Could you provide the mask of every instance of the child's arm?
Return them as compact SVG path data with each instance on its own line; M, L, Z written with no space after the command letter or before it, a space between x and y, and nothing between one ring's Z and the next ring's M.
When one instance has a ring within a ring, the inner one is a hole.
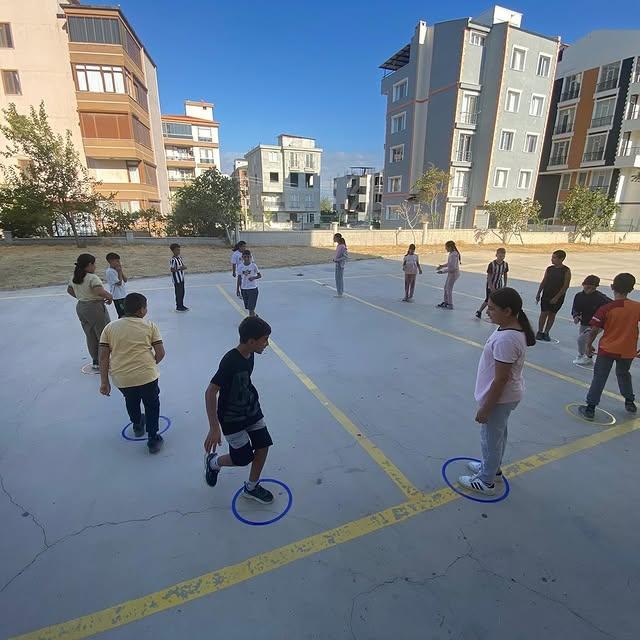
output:
M495 376L490 388L482 404L479 408L475 420L481 424L486 424L490 413L496 406L511 375L512 363L507 363L495 360Z
M578 296L580 294L576 294L574 297L572 305L571 314L574 320L574 323L577 324L580 322L581 316L581 311L577 308Z
M67 289L67 293L74 298L78 299L73 288L71 285L68 285Z
M416 258L416 264L419 272L422 276L423 271L419 261L419 258Z
M545 271L545 274L539 286L539 288L536 295L536 301L539 302L541 297L541 294L544 288L546 281L547 275L547 271Z
M569 289L571 280L571 273L568 268L565 276L565 280L561 289L550 301L552 303L556 303L561 297L565 295L566 291Z
M120 278L120 281L125 283L129 280L128 279L125 273L123 271L121 266L118 270L118 274ZM120 283L121 282L117 283L120 284Z
M99 296L103 298L108 305L113 301L113 297L110 293L106 291L102 285L96 287L92 287L93 291Z
M205 392L205 404L209 425L209 431L205 440L204 447L207 453L215 451L216 447L222 444L222 435L217 413L217 395L220 389L218 385L210 383Z
M163 343L162 341L151 344L154 352L156 364L159 364L164 358L166 354Z
M110 346L104 343L100 343L99 348L99 361L101 381L100 386L100 393L109 397L111 389L108 372L109 372L110 356Z

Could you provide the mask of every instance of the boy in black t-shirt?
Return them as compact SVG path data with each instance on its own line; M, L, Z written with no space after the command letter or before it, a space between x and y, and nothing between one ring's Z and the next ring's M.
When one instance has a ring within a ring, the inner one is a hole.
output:
M267 505L273 502L273 494L260 486L259 481L266 459L269 448L273 443L264 420L257 391L253 385L250 378L254 365L254 353L261 354L268 345L271 328L263 319L254 316L245 318L239 326L240 342L238 346L225 354L205 393L206 409L210 427L204 445L206 454L205 461L205 477L208 485L215 486L221 468L227 466L246 466L251 464L249 479L245 484L243 496ZM229 454L219 455L215 451L216 447L222 444L222 433L229 444Z
M600 283L600 277L593 275L588 275L582 283L583 290L575 295L572 307L572 314L575 324L580 324L577 343L578 345L578 357L572 361L575 364L589 366L593 365L592 356L587 353L586 347L589 335L592 328L590 323L596 311L602 306L613 301L608 297L596 289Z
M546 269L545 274L537 292L536 301L540 303L541 312L539 319L539 327L535 338L540 341L551 342L549 332L554 323L556 315L564 303L566 291L570 288L571 272L569 268L563 264L566 257L566 252L562 250L555 250L552 255L551 260L552 264Z

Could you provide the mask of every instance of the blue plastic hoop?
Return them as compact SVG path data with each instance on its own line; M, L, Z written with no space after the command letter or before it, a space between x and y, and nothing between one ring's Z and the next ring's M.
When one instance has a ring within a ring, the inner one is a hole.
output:
M293 501L292 492L286 484L276 479L265 479L260 479L260 483L274 483L284 488L288 495L288 502L283 512L270 520L264 521L252 521L245 518L239 514L236 505L237 499L244 490L244 485L237 491L233 497L231 506L233 514L239 521L252 526L264 526L272 524L283 518L291 508Z
M503 476L503 480L505 487L503 495L489 499L483 499L471 496L455 487L448 479L446 475L446 469L450 463L458 461L469 461L482 462L476 458L466 457L454 457L445 462L442 467L442 476L445 482L454 492L463 497L472 501L483 503L495 503L503 500L510 494L510 486L507 478Z
M147 440L146 435L139 437L130 437L126 435L126 430L133 424L130 422L123 427L121 434L124 439L128 441L137 442L146 442ZM162 434L166 432L170 427L172 423L171 419L165 416L159 416L159 418L166 421L166 426L158 431L158 434Z

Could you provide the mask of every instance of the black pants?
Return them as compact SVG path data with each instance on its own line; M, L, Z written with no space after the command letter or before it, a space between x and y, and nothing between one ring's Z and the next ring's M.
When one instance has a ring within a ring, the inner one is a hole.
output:
M141 424L141 401L144 407L146 422L146 428L149 438L153 437L158 433L159 414L160 408L158 379L149 383L139 386L120 388L120 390L124 396L127 410L131 422L135 425Z
M174 282L175 295L176 301L176 309L180 310L184 309L184 300L185 290L184 281L178 283Z
M122 299L114 299L113 301L114 307L117 313L118 317L118 318L122 318L124 316L125 312L125 308L124 306L125 300L124 298Z

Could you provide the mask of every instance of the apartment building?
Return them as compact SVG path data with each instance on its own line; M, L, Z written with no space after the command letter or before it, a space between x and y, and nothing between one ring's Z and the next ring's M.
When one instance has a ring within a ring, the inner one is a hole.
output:
M450 183L440 223L447 228L487 226L488 220L484 205L488 201L533 197L559 47L559 38L536 34L521 27L522 14L495 5L480 16L450 20L430 26L424 21L418 22L412 40L380 66L386 71L380 91L387 97L383 207L382 224L397 227L402 205L410 206L414 182L432 165L450 173Z
M571 46L563 49L557 70L536 193L536 197L543 205L542 218L561 220L562 204L571 188L580 185L604 191L618 203L619 211L614 221L615 227L622 230L638 230L640 226L640 30L604 30L592 32Z
M372 167L351 167L345 175L334 178L333 191L336 209L340 222L344 223L357 222L366 222L371 223L380 221L382 210L383 173Z
M248 169L248 164L246 160L242 159L236 159L234 162L234 168L231 176L238 184L240 192L240 201L242 217L246 224L248 219L249 209L249 192Z
M277 139L277 145L258 145L245 155L249 182L249 207L252 218L257 221L289 222L314 224L320 222L320 182L322 149L317 147L314 139L282 133Z
M184 102L185 108L185 115L162 115L162 129L170 192L172 197L176 190L211 168L220 168L219 131L219 124L214 118L214 103L188 100Z

